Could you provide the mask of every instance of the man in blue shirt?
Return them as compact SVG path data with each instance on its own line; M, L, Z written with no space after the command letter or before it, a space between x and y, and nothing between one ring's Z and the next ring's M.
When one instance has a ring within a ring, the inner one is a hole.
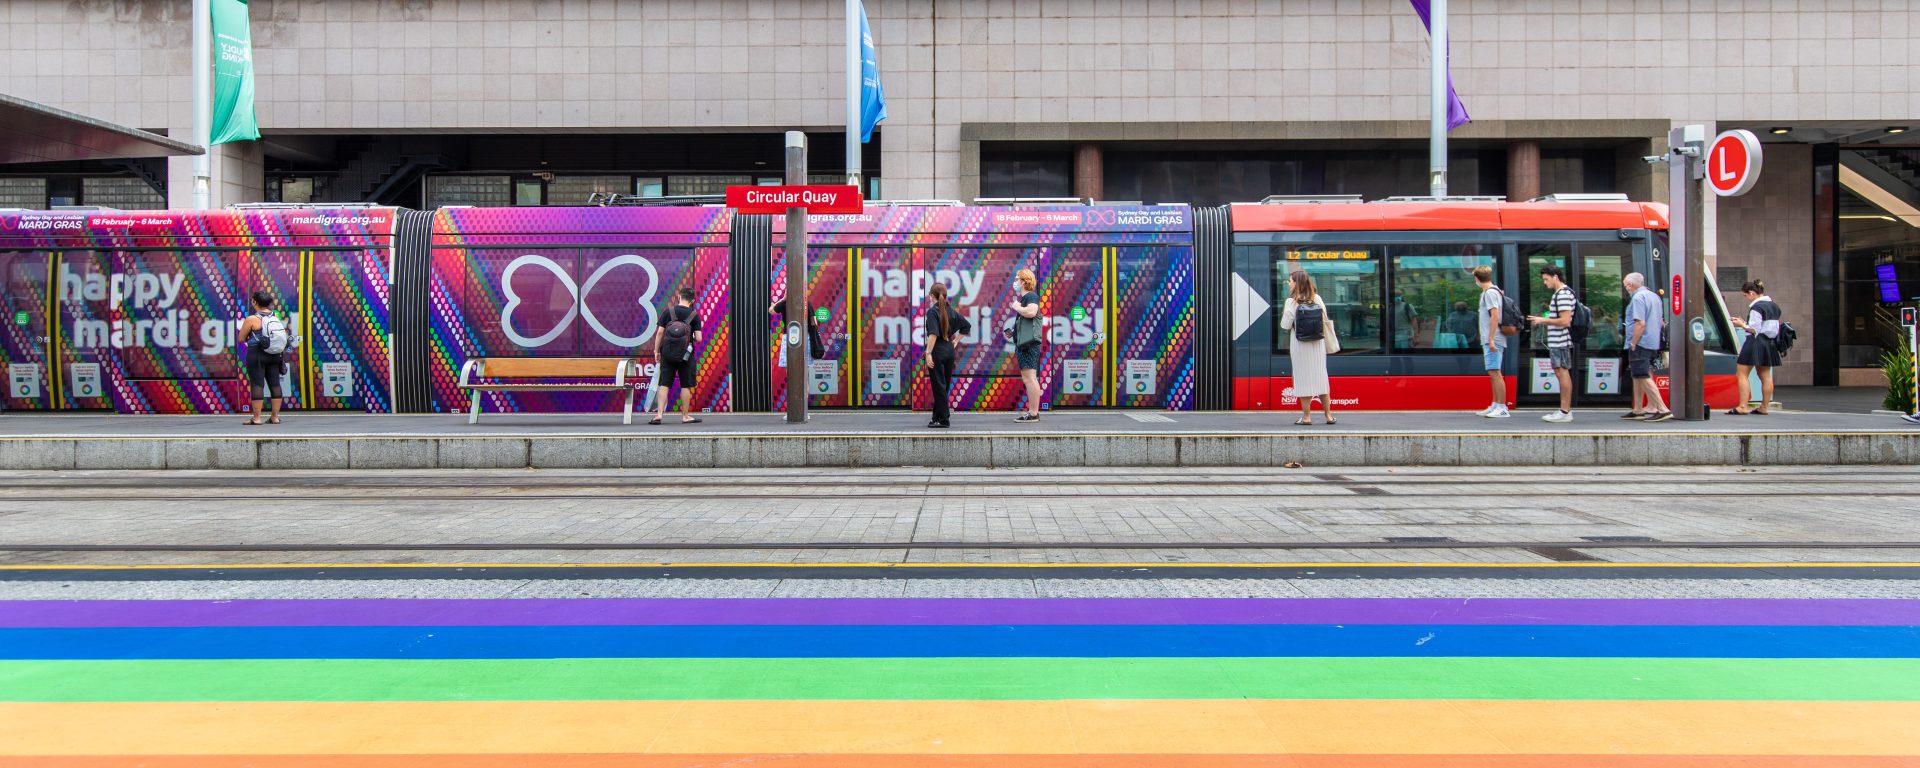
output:
M1626 274L1621 283L1631 297L1626 311L1628 364L1633 387L1633 405L1622 418L1652 422L1666 421L1673 418L1651 376L1661 345L1664 315L1660 297L1645 286L1645 276L1638 272Z

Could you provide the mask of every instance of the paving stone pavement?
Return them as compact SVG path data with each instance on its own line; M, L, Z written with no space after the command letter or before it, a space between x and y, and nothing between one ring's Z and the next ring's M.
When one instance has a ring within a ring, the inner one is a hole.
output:
M1908 467L1768 469L1712 468L1553 469L1497 467L1291 471L1255 470L815 470L678 472L509 470L456 472L0 472L0 563L427 562L1533 562L1588 559L1655 562L1907 561L1920 545L1920 472ZM219 551L238 544L258 551Z

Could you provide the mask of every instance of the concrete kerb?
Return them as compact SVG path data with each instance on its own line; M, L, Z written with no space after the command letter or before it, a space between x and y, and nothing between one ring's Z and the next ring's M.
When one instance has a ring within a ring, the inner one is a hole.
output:
M1620 434L1613 433L1431 434L1065 434L1019 435L958 433L936 435L820 434L803 436L699 435L647 437L601 436L448 437L98 438L53 437L0 439L0 469L20 470L553 468L876 467L1151 467L1272 467L1297 462L1305 467L1503 465L1603 466L1912 464L1920 457L1920 433Z

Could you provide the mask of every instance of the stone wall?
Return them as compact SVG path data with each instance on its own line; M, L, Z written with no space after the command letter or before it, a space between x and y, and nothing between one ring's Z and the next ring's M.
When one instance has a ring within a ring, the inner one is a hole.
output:
M1813 272L1812 149L1803 145L1767 145L1762 173L1754 188L1744 196L1718 199L1718 267L1745 267L1751 279L1760 279L1784 312L1784 319L1801 330L1800 342L1787 355L1783 365L1775 372L1777 385L1806 385L1812 383ZM1738 285L1721 285L1723 296L1731 312L1743 314L1746 304Z
M252 0L260 121L266 131L320 132L830 129L841 120L841 2L817 0ZM891 197L958 196L964 171L961 127L977 123L1422 121L1426 110L1426 34L1403 0L868 0L892 120L884 128L884 182ZM1474 138L1501 121L1670 120L1742 121L1889 120L1920 116L1920 91L1911 88L1920 59L1920 7L1888 0L1455 0L1452 18L1456 84L1480 124L1455 134ZM188 2L151 0L9 0L0 10L0 91L140 128L184 136L189 128Z

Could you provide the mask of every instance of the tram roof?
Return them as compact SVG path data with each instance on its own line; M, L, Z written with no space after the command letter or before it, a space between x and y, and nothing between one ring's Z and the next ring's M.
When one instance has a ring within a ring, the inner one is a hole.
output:
M1265 204L1234 204L1229 207L1233 231L1444 231L1642 229L1668 229L1668 210L1666 204L1629 202L1529 202L1389 201L1383 202Z

